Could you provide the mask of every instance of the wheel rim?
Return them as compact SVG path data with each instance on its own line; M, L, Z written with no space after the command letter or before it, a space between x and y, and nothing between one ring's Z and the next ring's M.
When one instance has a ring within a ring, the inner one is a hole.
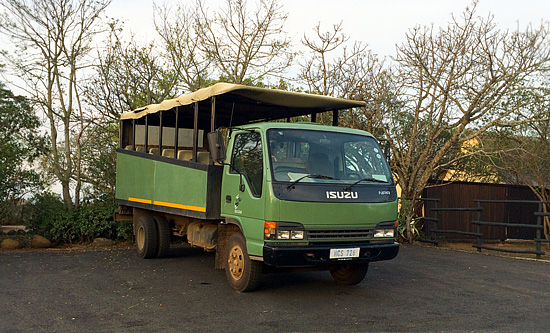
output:
M145 240L145 231L143 226L140 226L137 231L136 236L136 241L137 245L140 250L144 248Z
M228 257L228 264L231 275L234 280L239 280L243 276L244 268L244 255L242 249L238 246L234 246L231 250Z

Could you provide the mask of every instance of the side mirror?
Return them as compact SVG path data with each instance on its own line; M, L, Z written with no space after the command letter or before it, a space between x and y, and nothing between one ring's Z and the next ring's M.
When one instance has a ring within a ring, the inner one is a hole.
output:
M222 132L216 131L214 132L208 132L207 136L210 152L212 160L218 163L222 163L226 160L226 155L225 146L223 141L223 137Z
M384 154L388 163L391 161L391 149L390 142L388 141L386 141L384 147Z
M385 139L378 139L378 142L381 147L383 146L383 152L386 159L388 163L391 161L391 146L389 140Z

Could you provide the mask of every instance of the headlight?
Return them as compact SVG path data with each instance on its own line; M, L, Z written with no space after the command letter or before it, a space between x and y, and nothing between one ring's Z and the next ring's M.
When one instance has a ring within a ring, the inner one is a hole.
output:
M296 231L291 231L291 239L294 240L303 240L304 238L304 231L302 230L294 230Z
M374 238L393 238L394 236L394 229L379 229L374 231Z
M281 230L277 231L277 239L282 240L286 240L290 239L290 231L286 230Z
M264 240L305 240L305 232L302 225L295 223L278 222L264 221Z

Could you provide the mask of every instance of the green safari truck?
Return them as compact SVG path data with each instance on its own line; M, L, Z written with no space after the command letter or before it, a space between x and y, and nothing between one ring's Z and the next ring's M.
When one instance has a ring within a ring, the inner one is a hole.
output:
M364 102L308 94L222 83L123 114L120 120L120 145L117 150L116 181L116 201L119 206L118 219L133 219L137 254L144 258L162 257L167 254L172 236L182 237L192 246L215 252L215 268L224 269L230 286L239 291L250 291L256 288L264 274L281 269L326 269L338 283L350 285L359 283L364 279L371 261L389 260L396 257L400 246L394 241L397 213L397 192L384 152L373 135L360 130L338 127L339 110L365 106ZM332 113L332 127L315 123L318 114ZM307 116L312 122L289 122L295 116Z

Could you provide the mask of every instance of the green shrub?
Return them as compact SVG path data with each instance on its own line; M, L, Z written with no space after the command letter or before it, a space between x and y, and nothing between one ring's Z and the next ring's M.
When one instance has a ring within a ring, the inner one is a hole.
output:
M69 212L65 208L59 196L48 192L47 192L36 195L32 200L31 211L31 218L27 221L26 226L28 231L33 234L39 234L55 242L58 242L66 238L66 227L72 219Z
M51 193L43 193L36 196L33 201L32 208L32 217L27 224L28 230L32 233L42 235L57 243L67 243L92 241L94 238L101 237L112 239L129 239L132 235L132 225L131 221L115 222L113 217L116 210L116 205L113 198L107 195L85 201L77 208L71 211L65 208L61 199L59 196Z

